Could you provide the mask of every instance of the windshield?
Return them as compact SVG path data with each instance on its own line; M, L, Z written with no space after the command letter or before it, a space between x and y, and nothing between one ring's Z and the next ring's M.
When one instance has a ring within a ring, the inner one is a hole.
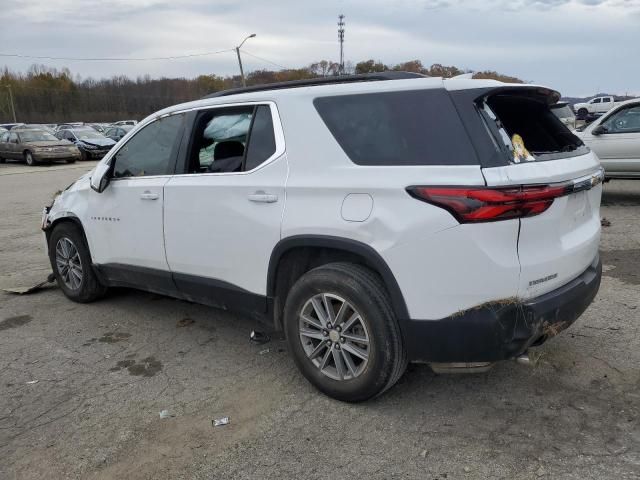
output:
M93 130L75 130L74 132L77 138L82 140L87 139L104 139L105 137L99 133Z
M32 130L20 131L20 137L23 142L48 141L59 141L56 137L49 133L45 131Z

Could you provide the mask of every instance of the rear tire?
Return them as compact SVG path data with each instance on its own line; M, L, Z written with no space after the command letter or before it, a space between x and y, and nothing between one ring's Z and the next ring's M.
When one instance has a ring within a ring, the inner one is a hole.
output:
M85 151L81 149L80 150L80 159L81 161L85 161L88 160L88 157Z
M66 162L68 164L72 164L76 162L76 160L74 159L67 159Z
M583 118L586 118L588 115L588 110L584 108L580 108L577 113L579 113L577 114Z
M6 162L6 159L2 157L0 157L0 164L2 164Z
M64 222L54 227L49 239L49 256L52 268L58 284L66 296L73 301L81 303L89 303L105 295L107 291L106 287L100 284L92 267L91 257L82 232L78 226L69 222Z
M28 166L35 166L37 163L33 157L32 153L30 151L26 151L24 154L25 161Z
M325 394L338 400L350 402L360 402L381 394L394 385L403 374L407 364L407 357L400 331L388 294L380 278L368 268L350 263L332 263L313 269L302 276L291 289L287 297L284 310L284 322L287 341L297 366L308 381Z

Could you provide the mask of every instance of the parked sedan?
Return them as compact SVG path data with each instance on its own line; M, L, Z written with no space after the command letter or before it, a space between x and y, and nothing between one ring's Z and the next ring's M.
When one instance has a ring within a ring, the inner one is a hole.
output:
M117 142L123 138L134 126L128 125L121 125L123 126L112 127L108 129L104 133L105 136Z
M582 130L575 132L598 156L605 171L606 178L631 178L640 179L640 99L634 99L622 103Z
M68 163L73 163L81 157L80 152L76 146L65 140L61 140L45 130L15 129L11 131L3 133L0 137L0 163L4 163L6 159L23 160L31 166L41 162L65 161Z
M82 160L100 159L115 145L115 141L106 137L93 129L89 127L79 127L60 130L56 134L58 138L65 139L75 144L80 151Z

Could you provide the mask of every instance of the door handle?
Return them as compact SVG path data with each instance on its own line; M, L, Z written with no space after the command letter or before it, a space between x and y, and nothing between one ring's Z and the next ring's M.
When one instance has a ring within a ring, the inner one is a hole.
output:
M274 203L278 201L278 196L273 194L268 194L262 191L258 191L248 195L249 201L259 203Z
M156 200L160 197L159 196L157 193L153 193L149 191L144 191L140 196L141 199L146 200Z

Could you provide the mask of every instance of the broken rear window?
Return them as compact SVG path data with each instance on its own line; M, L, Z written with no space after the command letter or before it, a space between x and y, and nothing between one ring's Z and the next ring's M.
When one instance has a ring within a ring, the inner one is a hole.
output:
M506 148L511 163L547 160L584 154L588 151L581 140L566 127L551 110L545 97L525 94L510 93L496 94L485 98L481 106L485 120L493 124L492 131L497 132L498 139Z

